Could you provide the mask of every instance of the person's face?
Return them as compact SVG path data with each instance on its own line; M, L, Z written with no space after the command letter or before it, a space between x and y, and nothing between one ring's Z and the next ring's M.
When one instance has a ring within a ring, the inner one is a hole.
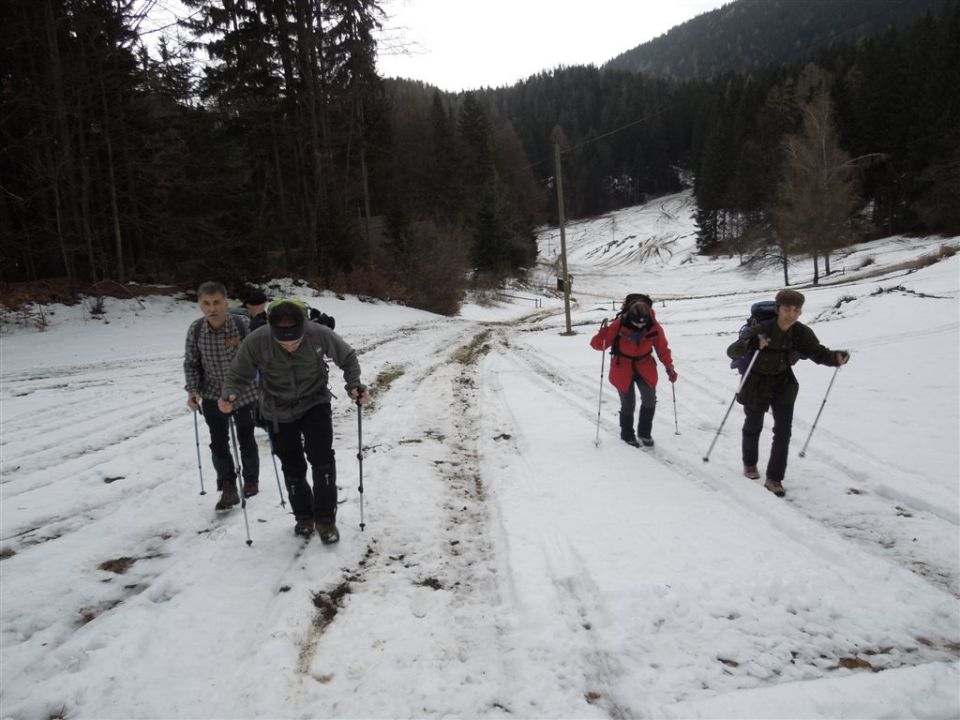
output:
M787 329L797 322L801 314L802 308L798 306L790 305L779 305L777 309L778 325L783 329Z
M267 303L263 303L255 305L248 304L247 307L251 317L254 317L264 312L266 307Z
M214 327L221 327L226 320L228 312L228 307L226 298L220 293L212 294L200 294L198 304L204 316L210 325Z
M301 337L295 340L289 341L282 341L278 340L276 341L283 349L289 353L293 353L298 349L301 344L303 340L302 334Z

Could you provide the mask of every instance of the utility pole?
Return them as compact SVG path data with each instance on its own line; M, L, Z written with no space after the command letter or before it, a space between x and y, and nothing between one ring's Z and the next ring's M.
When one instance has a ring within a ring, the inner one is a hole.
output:
M558 219L561 249L561 267L564 297L566 330L562 335L574 335L571 326L570 301L570 282L568 273L565 234L565 226L563 192L561 160L561 150L560 146L563 136L561 128L558 124L553 130L552 139L554 143L555 173L557 196Z

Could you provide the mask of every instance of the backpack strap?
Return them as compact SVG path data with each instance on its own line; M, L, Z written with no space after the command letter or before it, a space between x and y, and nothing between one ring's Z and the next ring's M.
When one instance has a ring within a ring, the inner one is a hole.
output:
M641 355L635 356L624 353L620 350L620 341L621 337L620 330L623 327L621 322L621 326L618 330L611 345L611 349L610 353L612 357L617 356L627 358L635 361L651 355L653 351L652 346L649 351ZM643 337L647 337L650 333L650 328L647 332L643 333Z
M247 332L240 315L231 312L230 315L240 336L241 341L246 337ZM194 324L193 337L193 343L199 347L199 342L200 334L204 318L202 318Z

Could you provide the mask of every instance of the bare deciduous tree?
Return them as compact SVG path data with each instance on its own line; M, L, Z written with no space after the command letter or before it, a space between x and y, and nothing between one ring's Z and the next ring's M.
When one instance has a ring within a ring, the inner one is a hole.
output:
M834 121L833 105L828 90L820 82L804 106L802 126L798 134L788 136L785 141L785 159L784 172L780 182L778 203L775 212L776 228L786 254L800 252L811 254L814 262L814 285L819 283L819 257L825 258L825 272L829 274L829 254L835 249L850 241L853 215L859 203L854 172L857 163L840 147Z

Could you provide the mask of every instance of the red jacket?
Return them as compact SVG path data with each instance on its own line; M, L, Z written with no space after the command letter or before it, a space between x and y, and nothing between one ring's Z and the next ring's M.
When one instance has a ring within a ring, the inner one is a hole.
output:
M658 378L657 368L652 356L654 349L661 362L669 371L674 366L667 339L662 327L656 320L654 310L650 309L651 326L641 331L637 331L623 324L623 319L619 317L598 332L590 341L591 347L597 350L605 350L614 346L614 339L619 336L618 353L612 350L609 380L620 392L625 392L633 381L634 373L640 377L652 388L656 386Z

